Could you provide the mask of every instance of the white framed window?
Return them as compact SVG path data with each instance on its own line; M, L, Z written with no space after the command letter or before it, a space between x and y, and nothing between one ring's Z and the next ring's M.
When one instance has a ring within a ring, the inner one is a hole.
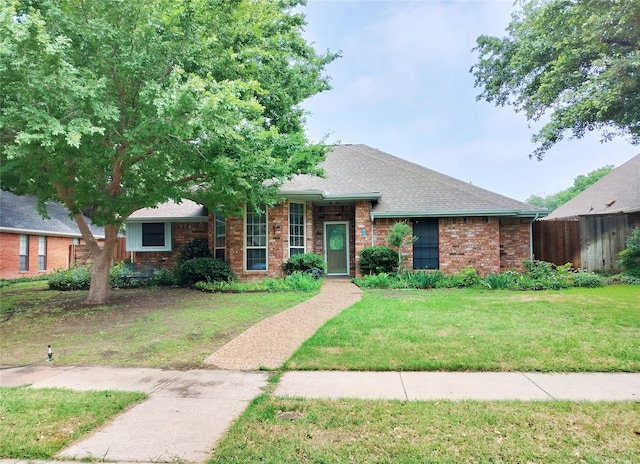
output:
M47 244L47 240L46 236L39 236L38 249L38 270L42 271L46 269L46 264Z
M289 256L292 256L305 253L305 204L293 202L289 204Z
M226 233L225 220L224 216L220 214L215 214L215 236L214 253L214 257L221 260L225 261Z
M261 215L250 206L247 205L245 219L245 270L256 270L265 271L268 269L267 264L267 218L266 210Z
M29 253L29 235L20 235L19 244L19 271L28 271Z
M142 222L140 223L127 223L126 230L126 247L127 251L172 251L172 245L171 222Z

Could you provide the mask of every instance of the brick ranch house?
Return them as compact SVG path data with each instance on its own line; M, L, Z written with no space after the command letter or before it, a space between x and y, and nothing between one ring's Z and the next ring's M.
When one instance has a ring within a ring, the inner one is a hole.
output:
M214 256L225 260L238 278L248 280L282 276L282 263L293 255L310 251L325 256L329 276L359 276L358 252L370 245L386 245L385 239L392 226L399 221L408 221L419 240L402 252L409 254L407 264L410 270L438 269L451 274L471 265L483 275L522 268L524 261L532 258L531 223L546 211L472 185L364 145L338 145L329 152L322 164L327 177L298 176L284 184L280 191L281 202L261 215L246 207L244 217L222 217L193 202L186 200L177 204L172 202L137 211L127 219L127 249L135 263L153 262L157 267L171 268L185 243L195 239L206 239Z
M37 212L37 199L32 196L19 196L7 191L0 190L0 278L7 279L37 276L61 268L68 268L75 256L75 247L85 243L74 220L70 218L67 208L55 202L47 201L46 207L49 218L45 219ZM104 239L104 229L100 227L90 226L96 239Z

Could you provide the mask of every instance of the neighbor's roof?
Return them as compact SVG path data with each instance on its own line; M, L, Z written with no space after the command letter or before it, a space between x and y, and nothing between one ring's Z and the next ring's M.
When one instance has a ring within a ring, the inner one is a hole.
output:
M621 165L566 203L560 206L549 215L546 219L555 219L587 215L616 214L640 212L640 153L627 162Z
M284 184L281 190L281 196L329 200L368 198L378 201L372 210L374 217L399 217L485 215L533 217L545 215L547 211L484 189L367 146L360 145L337 145L327 155L321 166L325 169L326 178L299 176Z
M0 190L0 230L7 232L39 235L73 237L82 237L76 222L69 215L68 209L63 205L50 201L45 202L49 219L44 218L37 212L37 199L33 196L19 196L4 190ZM104 228L92 225L90 219L86 218L91 230L96 238L105 238Z
M128 217L126 222L145 221L151 219L159 221L165 221L178 219L182 222L198 222L208 218L208 210L203 206L190 200L184 199L178 203L171 200L165 203L161 204L154 208L146 208L138 210Z

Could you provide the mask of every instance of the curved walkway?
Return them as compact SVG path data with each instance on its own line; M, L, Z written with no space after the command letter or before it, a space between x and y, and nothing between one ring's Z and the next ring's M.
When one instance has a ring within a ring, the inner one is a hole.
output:
M205 359L204 363L220 369L242 370L277 369L286 361L303 342L311 336L329 319L361 299L363 292L347 278L325 278L319 294L296 306L264 320L242 333Z

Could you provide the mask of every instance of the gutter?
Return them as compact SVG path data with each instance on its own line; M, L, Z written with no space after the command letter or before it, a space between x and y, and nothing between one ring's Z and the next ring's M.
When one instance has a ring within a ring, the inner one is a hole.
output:
M529 211L489 210L469 210L465 211L453 210L448 211L430 212L382 212L378 213L372 212L372 218L402 218L425 217L477 217L481 216L502 217L534 217L536 220L542 212L540 211Z
M48 231L42 230L26 229L16 228L0 227L0 232L8 233L13 234L32 235L47 236L57 237L72 238L83 238L80 232L75 233L71 232L67 233L63 232ZM94 238L99 239L105 239L105 235L98 235L94 234Z
M538 219L539 215L537 213L536 216L531 220L529 225L530 245L530 260L532 261L534 260L533 239L533 235L532 226L534 222Z

